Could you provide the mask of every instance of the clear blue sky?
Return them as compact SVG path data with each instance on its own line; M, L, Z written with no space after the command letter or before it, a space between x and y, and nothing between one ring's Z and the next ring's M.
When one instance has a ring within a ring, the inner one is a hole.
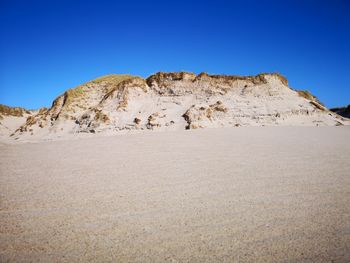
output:
M329 107L350 104L350 1L346 0L313 1L307 0L254 1L250 0L234 1L132 1L88 1L66 0L34 1L0 0L0 103L31 108L50 106L53 99L67 89L100 76L112 73L128 73L145 77L158 71L189 71L198 73L203 71L214 74L233 74L250 75L265 72L280 72L288 78L291 87L309 90Z

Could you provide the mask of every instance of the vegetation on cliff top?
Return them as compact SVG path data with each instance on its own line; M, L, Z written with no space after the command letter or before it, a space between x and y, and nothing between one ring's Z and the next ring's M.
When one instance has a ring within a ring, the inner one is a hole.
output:
M134 76L127 74L109 74L95 79L86 83L87 84L91 83L95 84L99 84L104 82L107 84L112 84L116 85L125 80L129 79L134 78Z

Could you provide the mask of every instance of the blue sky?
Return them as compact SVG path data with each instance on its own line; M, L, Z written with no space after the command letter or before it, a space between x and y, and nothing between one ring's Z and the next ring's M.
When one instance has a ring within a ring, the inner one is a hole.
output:
M264 72L280 72L288 78L291 87L309 90L329 107L350 104L350 2L338 0L328 1L297 0L263 1L225 1L221 0L209 1L88 1L66 0L34 1L0 0L0 103L31 108L50 106L53 99L67 89L100 76L112 73L128 73L145 77L159 71L188 71L199 73L252 75Z

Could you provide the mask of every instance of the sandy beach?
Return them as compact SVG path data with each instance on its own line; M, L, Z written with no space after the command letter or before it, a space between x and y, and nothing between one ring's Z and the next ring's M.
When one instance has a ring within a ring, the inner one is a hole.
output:
M6 145L0 144L0 262L350 262L350 127L343 127L248 127L148 133L47 142Z

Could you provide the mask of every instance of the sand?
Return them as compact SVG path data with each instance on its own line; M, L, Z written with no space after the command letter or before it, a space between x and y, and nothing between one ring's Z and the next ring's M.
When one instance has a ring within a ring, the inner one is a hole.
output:
M350 127L242 127L170 132L157 132L61 141L7 145L0 145L0 262L350 262Z

